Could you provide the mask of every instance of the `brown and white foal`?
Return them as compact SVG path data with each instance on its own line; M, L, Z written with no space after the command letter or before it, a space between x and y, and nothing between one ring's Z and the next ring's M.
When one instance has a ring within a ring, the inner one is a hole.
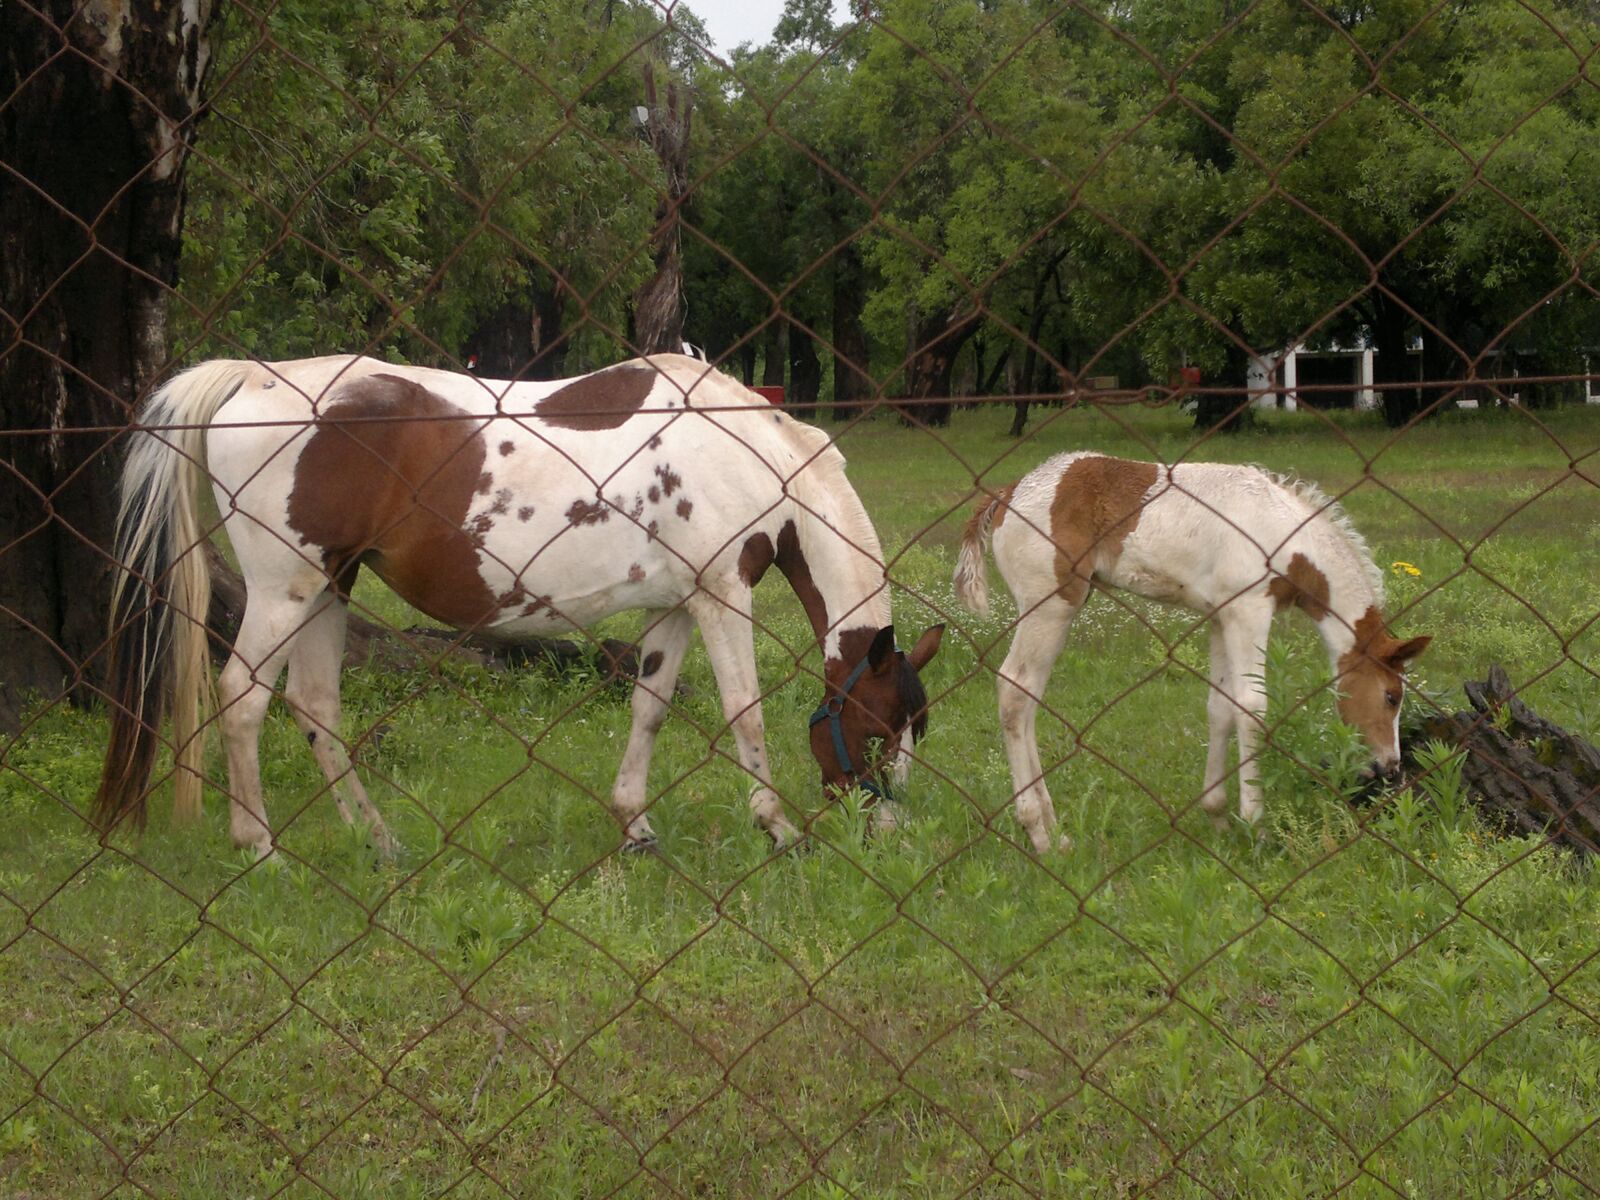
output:
M339 678L350 589L363 566L437 621L506 640L578 629L620 610L646 609L630 731L611 801L626 844L649 844L647 768L694 625L702 632L757 822L782 846L797 835L771 785L753 643L750 590L772 564L788 577L824 650L825 702L837 716L838 736L812 740L825 783L837 789L870 780L865 743L876 736L898 749L923 728L925 698L916 674L938 648L939 629L929 630L908 655L896 648L880 543L827 435L791 418L702 362L666 354L567 380L511 383L345 355L280 363L209 361L169 381L143 409L124 470L118 544L121 572L112 611L113 725L96 808L103 827L143 815L164 709L172 710L176 811L199 813L209 587L197 493L208 477L249 593L240 629L218 685L235 843L266 855L273 843L257 765L260 725L285 667L285 697L347 821L359 816L386 850L391 841L340 740Z
M1012 774L1017 815L1040 854L1054 845L1055 815L1037 747L1035 713L1073 617L1097 583L1188 608L1210 617L1209 740L1201 804L1221 824L1227 803L1227 749L1230 733L1238 738L1239 815L1254 823L1262 811L1256 759L1267 701L1263 673L1271 618L1284 608L1299 608L1316 623L1336 674L1339 714L1365 736L1381 773L1393 772L1400 759L1398 724L1405 669L1428 646L1428 636L1399 640L1388 634L1382 612L1382 578L1363 542L1341 510L1313 487L1246 466L1200 463L1167 466L1078 452L1057 455L979 506L965 529L954 577L956 595L970 610L988 612L985 542L1019 607L1016 632L998 678L1000 718Z

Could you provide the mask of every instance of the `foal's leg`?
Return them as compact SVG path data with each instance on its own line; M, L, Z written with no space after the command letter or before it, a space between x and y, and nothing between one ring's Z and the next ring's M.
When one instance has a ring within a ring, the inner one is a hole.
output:
M397 847L379 812L368 797L340 736L341 710L339 686L349 606L329 588L316 603L315 611L294 641L289 656L285 698L322 771L344 822L353 826L356 818L347 802L347 796L368 827L373 846L386 858L392 857Z
M1222 620L1214 616L1210 623L1209 688L1207 699L1208 727L1208 745L1201 805L1218 828L1227 828L1225 812L1228 801L1227 773L1228 751L1238 713L1234 696L1233 674Z
M1055 848L1056 813L1044 780L1036 733L1036 714L1053 666L1062 649L1069 625L1083 597L1074 604L1059 594L1048 597L1030 608L1023 606L1014 639L999 672L997 688L1000 721L1012 775L1017 819L1029 834L1036 853L1043 854Z
M1233 717L1239 749L1239 812L1242 819L1253 824L1261 817L1262 807L1258 777L1258 754L1267 706L1264 678L1266 647L1272 612L1270 604L1260 605L1241 599L1229 605L1221 615L1231 672L1230 689L1234 705Z
M684 608L667 611L655 610L646 613L646 627L638 647L639 673L632 692L632 728L613 788L612 808L622 827L627 848L642 848L654 843L655 837L645 814L648 770L657 734L664 722L693 627L693 619Z
M326 581L318 576L315 582L303 581L304 593L284 587L279 577L264 585L248 586L246 608L232 653L217 682L219 715L227 750L230 803L230 831L235 846L252 849L258 858L272 851L272 840L263 798L259 770L259 734L276 683ZM310 599L292 600L295 594L309 594Z
M722 598L698 592L689 602L691 612L699 627L721 692L724 714L733 732L741 765L757 782L748 800L755 820L781 848L797 840L800 834L784 815L781 802L771 785L755 660L752 623L749 615L750 591L747 587Z

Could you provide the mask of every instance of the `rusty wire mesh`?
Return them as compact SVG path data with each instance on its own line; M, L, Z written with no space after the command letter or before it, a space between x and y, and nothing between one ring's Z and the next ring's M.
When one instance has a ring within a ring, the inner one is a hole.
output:
M96 829L89 808L106 735L105 647L71 668L75 693L36 700L4 748L0 1157L5 1195L1585 1195L1600 1191L1595 886L1565 823L1513 837L1469 811L1449 754L1427 751L1404 790L1355 803L1361 746L1333 730L1330 674L1280 622L1267 662L1263 826L1214 831L1199 809L1208 612L1175 615L1112 591L1093 598L1041 701L1040 751L1072 846L1036 855L1018 821L993 698L1017 613L974 619L948 585L967 513L1054 452L1103 446L1162 462L1252 459L1315 479L1351 510L1395 592L1387 616L1397 632L1435 634L1412 715L1437 716L1494 661L1579 735L1593 733L1596 498L1591 197L1544 205L1555 118L1594 130L1593 15L1555 4L1334 7L1262 1L1186 14L1205 31L1157 45L1156 5L866 5L774 70L754 56L721 61L682 12L652 10L636 35L608 4L568 14L515 4L349 18L291 4L227 10L201 109L169 127L194 188L183 285L167 286L171 344L117 421L67 412L6 434L10 474L31 502L0 537L0 563L65 513L20 463L22 445L96 437L93 460L121 461L138 405L181 365L278 346L389 357L494 379L572 374L716 330L705 368L744 378L789 352L790 411L831 435L881 536L902 647L944 621L942 651L923 672L930 724L890 832L874 833L867 798L819 791L804 720L836 672L773 571L753 613L772 779L806 849L785 853L748 825L750 776L697 645L670 703L647 793L658 853L628 859L608 792L629 728L626 651L638 624L575 634L561 664L517 658L464 630L428 632L371 581L351 598L367 660L346 677L343 742L399 836L392 860L337 823L277 679L261 758L275 854L230 854L222 816L234 782L213 748L202 829L168 831L169 744L149 786L159 815L146 834ZM1475 19L1496 30L1507 62L1537 62L1553 82L1487 134L1456 131L1407 50L1460 38ZM1304 163L1348 153L1374 111L1450 162L1450 178L1389 237L1386 181L1351 177L1316 197L1299 194ZM1321 47L1276 69L1340 69L1335 102L1315 112L1219 113L1217 62L1233 40L1310 37ZM1468 336L1444 286L1425 310L1407 285L1462 269L1444 225L1473 204L1492 212L1475 237L1538 247L1478 286L1511 297ZM899 157L843 161L808 140L809 87L851 69L870 80ZM1225 160L1246 164L1222 212L1140 211L1139 170L1180 126L1198 148L1188 194ZM487 80L548 107L524 129L475 92L458 120L493 153L465 178L409 111ZM1042 110L1069 130L1104 98L1050 94L1047 68L1138 77L1073 163L1052 161L1021 118ZM850 262L858 289L901 287L903 338L842 343L811 292ZM75 24L113 20L91 4L63 17L18 5L56 44L0 109L96 54ZM719 176L760 155L799 165L758 215L710 211ZM1107 285L1108 324L1076 339L1025 320L1076 286ZM6 357L48 353L68 376L89 370L29 324L63 284L35 281L30 309L7 313ZM957 243L933 204L983 182L995 221L984 254ZM288 131L249 124L277 88L336 136L315 161ZM530 497L644 528L644 514L585 469L593 496ZM524 306L469 329L446 300L495 285ZM246 521L305 555L237 486L201 535ZM554 308L494 280L497 253L552 282ZM531 175L563 194L544 229L510 204ZM1398 312L1409 373L1386 366L1369 314ZM317 30L383 69L354 81L318 56ZM953 176L949 149L960 141L992 148L991 176ZM1264 286L1283 313L1270 345L1242 314ZM404 225L381 255L337 240L386 220ZM1293 256L1228 275L1273 228ZM412 256L431 221L456 228L437 261ZM744 259L785 241L808 248L798 268ZM74 217L84 258L111 253L96 220ZM688 305L645 329L670 284L682 272ZM641 133L599 103L638 90ZM271 329L270 299L300 289L308 304ZM568 73L588 29L605 54ZM599 183L644 207L589 205ZM986 59L961 40L975 29L1003 44ZM1219 523L1250 537L1247 515L1207 506ZM948 307L929 319L927 279L943 280ZM538 556L509 570L537 598ZM100 528L77 532L109 564L115 551ZM760 230L737 249L722 239L742 219ZM161 106L113 76L134 110ZM788 489L822 452L774 475ZM706 401L705 418L760 411ZM534 428L538 405L501 414ZM768 508L722 543L736 550ZM756 298L742 311L708 285Z

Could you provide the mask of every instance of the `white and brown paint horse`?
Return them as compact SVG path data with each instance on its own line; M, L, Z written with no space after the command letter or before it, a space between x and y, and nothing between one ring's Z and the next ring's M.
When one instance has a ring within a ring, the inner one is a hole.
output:
M124 568L113 606L113 723L96 813L106 828L129 816L142 821L166 698L171 695L177 812L198 814L207 671L204 622L210 593L196 493L207 474L248 590L241 626L216 688L228 758L233 841L264 855L273 847L257 762L260 727L281 672L289 671L284 695L347 821L362 818L385 850L393 845L340 740L339 676L351 585L365 565L416 608L456 628L505 639L570 631L622 610L646 609L630 734L611 800L626 845L648 845L647 767L695 623L701 629L741 765L755 783L749 800L756 822L782 846L798 836L771 785L754 656L750 590L773 563L790 579L824 652L827 698L837 718L812 731L812 745L829 789L868 781L867 739L883 738L900 760L923 724L926 700L916 673L937 651L941 628L928 630L908 655L896 649L880 543L827 435L792 419L705 363L666 354L563 381L510 383L345 355L279 363L209 361L169 381L144 408L125 468L117 554Z
M1335 671L1341 717L1365 736L1381 774L1396 770L1400 756L1398 724L1405 669L1426 647L1430 638L1394 639L1385 628L1381 574L1342 511L1309 484L1290 481L1253 467L1200 463L1166 466L1081 452L1057 455L979 506L965 529L954 578L957 597L975 613L989 610L984 543L1018 604L1017 630L998 677L1000 719L1013 779L1017 816L1041 854L1054 844L1055 813L1043 776L1035 725L1037 707L1072 620L1095 584L1194 609L1210 618L1209 741L1201 804L1221 824L1225 818L1229 735L1239 742L1239 813L1253 823L1262 812L1256 760L1267 700L1263 675L1269 630L1275 612L1296 606L1316 623Z

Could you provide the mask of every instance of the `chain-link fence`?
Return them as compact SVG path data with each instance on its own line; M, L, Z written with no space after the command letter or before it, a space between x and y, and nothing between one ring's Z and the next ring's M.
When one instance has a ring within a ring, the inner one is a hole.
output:
M1598 836L1596 374L1596 14L1571 4L1064 3L786 4L767 44L728 51L689 8L525 0L445 6L4 4L0 134L3 677L0 681L0 1194L7 1196L1568 1196L1600 1191L1600 901L1589 862Z

